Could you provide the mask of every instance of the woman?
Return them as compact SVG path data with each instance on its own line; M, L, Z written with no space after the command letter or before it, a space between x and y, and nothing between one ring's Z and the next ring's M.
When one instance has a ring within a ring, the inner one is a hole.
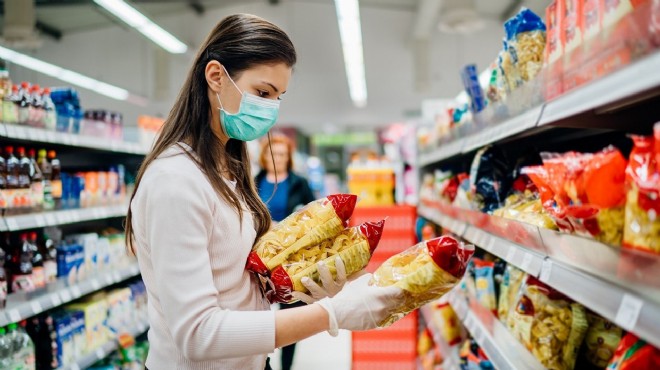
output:
M281 221L300 207L314 200L313 194L306 180L293 172L293 157L294 147L292 141L284 135L275 135L269 140L262 143L259 161L261 169L255 180L260 198L265 202L273 221L277 222ZM281 370L290 370L292 366L296 343L282 347L281 360ZM286 309L303 306L304 302L300 301L292 304L280 304L281 309Z
M149 369L265 369L267 355L277 347L288 345L325 330L335 334L337 329L360 330L372 328L389 313L389 307L397 304L401 291L395 288L379 288L368 285L369 274L347 284L335 297L323 297L317 289L313 297L319 302L302 307L275 312L271 311L255 277L244 270L246 259L255 241L270 228L271 222L267 209L258 196L251 176L245 141L253 140L267 133L276 121L280 98L287 88L296 56L292 42L280 28L258 17L240 14L227 17L214 28L199 50L173 107L152 150L146 157L139 171L127 218L126 229L128 249L136 254L148 293L149 331L150 349L146 364Z

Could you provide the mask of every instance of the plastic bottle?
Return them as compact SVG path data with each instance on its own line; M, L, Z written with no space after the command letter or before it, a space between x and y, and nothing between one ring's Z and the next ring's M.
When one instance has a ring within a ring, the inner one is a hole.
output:
M41 149L38 153L38 158L37 162L41 170L43 178L43 210L50 210L54 209L54 200L52 196L52 185L51 181L52 173L52 168L50 163L47 158L47 153L45 149Z
M0 152L0 190L4 190L7 189L7 173L6 161L3 155ZM5 204L2 208L3 208L7 207L6 206Z
M12 124L16 124L18 119L19 86L13 85L10 89L8 94L5 95L2 102L3 118L4 123Z
M19 168L18 185L20 193L19 195L20 199L20 208L24 211L30 209L32 206L30 190L31 186L30 173L30 168L31 164L30 159L26 156L25 147L18 147L17 152L17 157L19 161Z
M45 88L42 94L42 98L44 111L43 122L43 127L48 130L52 131L56 131L57 118L56 109L50 95L51 91L49 88Z
M43 128L43 122L44 110L43 103L41 95L41 89L39 85L36 84L31 87L30 92L30 106L29 125L35 127Z
M7 190L6 194L7 208L7 214L11 215L12 214L17 213L21 205L21 201L18 189L19 188L18 181L20 166L19 160L14 155L14 148L8 145L5 149L6 174Z
M13 347L9 337L8 338L6 330L4 327L0 327L0 369L11 369L12 364L13 360Z
M21 125L27 125L30 117L30 109L31 101L30 90L30 86L28 82L22 82L21 87L19 91L18 112L18 118L17 123Z
M44 180L42 172L37 162L36 157L36 152L33 148L29 150L30 170L30 179L31 181L30 190L33 210L38 211L42 210L43 204L44 195L43 186L43 180Z
M18 335L17 329L18 325L16 323L12 323L7 326L7 334L6 336L9 342L9 346L11 350L9 360L11 364L11 370L19 369L18 364L18 357L21 343L19 333Z
M38 246L44 259L43 264L45 272L46 284L51 283L57 280L57 251L55 247L55 243L50 239L44 236L45 242Z
M0 101L4 101L11 93L11 82L9 78L9 73L5 68L4 63L0 68ZM0 109L0 122L5 122L4 111Z
M35 289L32 277L33 267L32 262L33 252L28 240L28 236L24 232L21 237L20 247L15 252L12 265L14 269L12 276L12 292L26 291L29 292Z
M44 257L38 247L37 242L37 232L30 232L28 241L32 250L32 260L31 260L33 267L33 282L36 289L45 287L47 282L45 269L44 264Z
M60 160L56 156L56 151L52 150L48 152L48 159L50 163L52 171L51 178L52 196L54 203L55 208L57 209L61 208L62 196L61 166Z
M5 267L5 261L7 256L5 251L0 247L0 310L4 310L6 306L6 302L8 291L8 276Z
M15 355L15 363L16 369L27 370L36 370L36 360L35 347L34 343L26 331L26 321L22 321L15 331L17 351Z

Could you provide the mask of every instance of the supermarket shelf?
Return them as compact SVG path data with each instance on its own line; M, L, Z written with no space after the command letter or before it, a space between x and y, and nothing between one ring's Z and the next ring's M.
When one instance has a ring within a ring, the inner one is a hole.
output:
M539 125L543 126L584 112L610 104L660 86L660 75L657 70L660 63L660 52L656 52L621 69L559 97L555 100L546 103Z
M0 135L12 139L22 140L41 143L45 143L62 145L74 147L87 148L100 150L121 153L139 155L146 155L149 149L137 143L133 143L115 140L108 140L107 138L87 136L50 131L36 128L9 124L2 124L3 128L0 131Z
M656 346L660 347L660 328L657 324L657 319L660 315L660 283L657 278L660 260L657 256L632 250L611 247L594 240L544 229L520 222L440 204L430 205L426 202L417 209L420 215L452 231L456 230L458 225L465 232L458 235L520 268L625 329L633 332Z
M434 150L429 153L421 154L419 158L419 164L421 167L450 158L458 154L462 153L463 148L465 139L459 138L449 142L445 144L440 144L438 148Z
M434 342L440 347L440 352L444 359L442 366L443 370L460 370L460 362L458 352L458 346L450 346L444 339L433 321L431 309L430 307L433 303L420 307L419 310L432 334Z
M81 357L82 358L77 359L76 363L71 365L61 367L57 370L76 370L85 369L93 366L96 362L105 358L119 349L118 342L114 340L106 343L93 352ZM141 322L131 331L131 335L135 337L144 333L148 330L149 326L148 322Z
M70 284L66 278L62 278L42 289L28 293L16 293L8 295L5 309L0 312L0 327L13 323L18 322L41 313L48 310L68 303L83 296L139 275L140 271L137 262L126 267L111 271L104 272L88 278L81 282Z
M517 116L515 116L501 123L491 126L487 126L483 129L471 135L465 139L465 143L462 149L462 153L467 153L503 139L509 137L513 136L528 130L536 126L540 118L543 108L542 105L531 109Z
M77 209L43 212L4 217L4 222L0 224L0 231L14 231L67 224L112 218L125 216L127 211L128 205L119 205L115 206L95 207Z
M487 355L496 369L510 369L543 370L545 369L529 351L513 337L509 330L495 317L487 309L482 309L477 312L472 308L468 306L465 296L455 291L449 294L449 301L456 313L472 336Z

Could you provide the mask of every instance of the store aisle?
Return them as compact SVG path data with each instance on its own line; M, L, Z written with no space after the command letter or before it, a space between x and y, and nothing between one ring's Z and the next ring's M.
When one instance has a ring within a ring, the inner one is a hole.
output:
M304 340L298 344L295 356L293 370L305 370L309 369L322 370L351 370L351 333L347 331L342 330L335 339L325 332ZM273 370L281 370L280 365L280 352L278 349L271 357L271 363Z

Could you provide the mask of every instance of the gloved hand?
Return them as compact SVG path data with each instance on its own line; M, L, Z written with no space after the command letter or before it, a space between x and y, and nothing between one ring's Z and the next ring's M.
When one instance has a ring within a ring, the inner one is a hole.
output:
M335 262L336 271L337 278L333 279L332 275L327 265L323 261L317 262L317 267L322 285L322 287L312 280L306 277L301 280L302 284L309 290L310 294L307 294L299 292L292 292L293 298L304 302L310 304L327 297L334 297L342 289L346 282L346 274L344 264L340 257L336 257Z
M393 286L386 287L370 286L369 282L373 274L365 274L348 284L334 298L325 298L317 302L329 313L329 333L333 336L338 335L338 329L345 329L354 331L374 329L381 322L387 318L391 312L403 304L403 292L400 288Z

